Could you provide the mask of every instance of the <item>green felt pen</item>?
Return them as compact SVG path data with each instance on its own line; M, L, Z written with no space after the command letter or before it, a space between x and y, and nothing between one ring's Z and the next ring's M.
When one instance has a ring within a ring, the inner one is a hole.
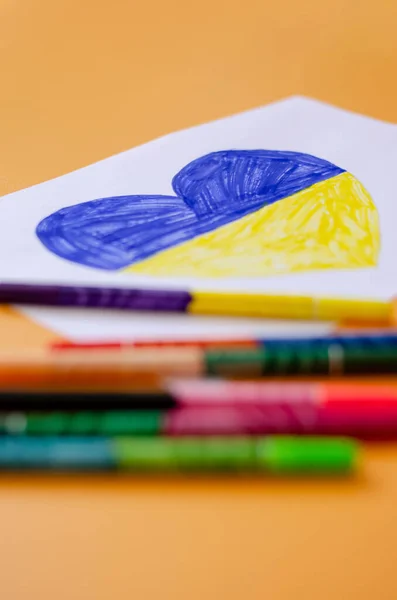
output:
M142 437L109 438L103 437L57 437L5 436L0 439L0 470L42 470L95 471L110 470L134 472L210 472L292 474L346 474L352 471L356 463L357 447L355 442L346 438L336 438L277 436L270 436L263 438L190 438L178 439Z
M115 444L118 465L126 469L139 470L154 470L233 471L291 473L297 472L338 473L349 472L354 466L357 447L355 442L348 439L311 437L301 438L289 436L270 436L263 438L211 438L207 439L199 438L170 439L160 438L116 439Z
M322 346L310 345L306 343L289 345L280 343L257 349L210 350L205 353L205 364L207 374L220 377L237 377L252 378L264 376L305 375L371 375L379 373L397 373L397 346L389 344L379 347L345 347L337 342Z
M0 434L49 435L69 435L76 436L97 435L104 436L127 435L155 435L161 432L165 411L145 410L130 411L126 409L116 411L89 411L73 412L57 411L45 413L37 412L13 412L0 414Z

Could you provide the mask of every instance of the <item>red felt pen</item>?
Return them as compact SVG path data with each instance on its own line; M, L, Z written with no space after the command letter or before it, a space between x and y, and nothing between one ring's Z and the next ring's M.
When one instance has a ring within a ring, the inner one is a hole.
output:
M178 409L172 409L164 415L162 434L175 436L192 435L263 435L267 434L326 435L346 435L366 439L388 439L397 437L397 408L384 408L377 412L369 410L365 411L344 410L335 406L317 406L308 404L282 405L275 404L266 406L230 407L186 407Z
M116 341L90 342L83 342L57 341L51 344L51 348L55 351L78 350L103 350L135 348L200 348L204 349L239 348L257 348L260 344L254 340L240 339L184 339L180 340L172 339L166 340L166 339L161 340Z
M280 381L250 380L196 379L171 379L166 382L167 389L181 404L203 406L210 405L229 406L266 405L274 403L283 404L308 404L319 405L342 404L347 408L347 406L378 409L382 406L397 405L397 379L367 381L360 379L328 381L304 381L284 380Z
M397 438L397 384L364 384L355 382L341 383L307 383L283 382L279 383L205 380L195 381L170 381L169 388L180 406L167 413L164 423L164 433L171 435L230 435L245 434L258 435L270 433L349 435L364 438Z

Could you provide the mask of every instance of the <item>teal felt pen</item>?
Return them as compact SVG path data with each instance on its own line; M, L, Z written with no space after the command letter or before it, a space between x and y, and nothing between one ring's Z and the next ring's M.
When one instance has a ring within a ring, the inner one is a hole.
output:
M231 472L297 474L301 473L334 474L350 473L356 464L357 446L355 442L347 438L337 438L273 436L255 438L239 437L231 439L222 437L204 438L191 437L179 439L155 437L130 437L110 438L70 437L64 438L52 437L5 436L0 439L0 470L108 471L149 472L201 472L222 471Z

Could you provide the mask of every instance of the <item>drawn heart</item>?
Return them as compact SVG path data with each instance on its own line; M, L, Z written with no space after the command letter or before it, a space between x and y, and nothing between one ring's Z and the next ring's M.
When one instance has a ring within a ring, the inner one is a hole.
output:
M50 215L40 222L36 230L37 236L46 247L58 256L85 266L109 270L123 269L158 276L257 276L318 268L353 268L376 264L379 247L379 231L376 208L363 186L351 175L328 161L298 152L258 150L227 150L206 155L191 162L173 177L172 184L176 196L138 195L103 198L64 208Z

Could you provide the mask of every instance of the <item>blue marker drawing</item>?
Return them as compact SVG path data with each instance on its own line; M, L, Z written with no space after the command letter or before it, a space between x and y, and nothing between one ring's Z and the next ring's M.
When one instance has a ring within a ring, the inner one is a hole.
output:
M300 191L314 184L344 172L344 170L326 161L313 156L296 152L260 150L240 150L215 152L194 160L183 168L174 178L172 183L175 193L185 200L186 204L199 216L204 216L219 212L226 214L234 214L236 218Z
M345 172L340 168L325 160L306 154L288 151L254 150L226 150L208 154L189 163L173 177L172 184L176 196L148 195L130 195L97 199L64 208L48 216L37 225L36 234L45 247L59 257L90 267L107 270L117 270L131 266L162 252L233 222L260 209Z

